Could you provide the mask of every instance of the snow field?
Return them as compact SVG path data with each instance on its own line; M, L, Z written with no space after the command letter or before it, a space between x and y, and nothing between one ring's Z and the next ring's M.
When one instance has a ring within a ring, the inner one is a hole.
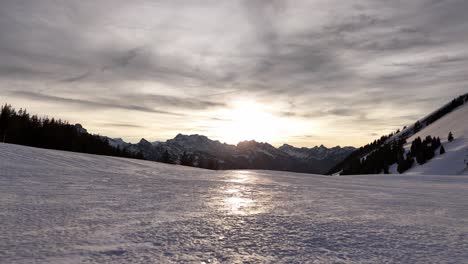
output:
M378 175L336 177L266 171L211 171L152 162L40 149L0 143L0 263L238 263L244 262L261 263L468 263L468 177L458 176Z

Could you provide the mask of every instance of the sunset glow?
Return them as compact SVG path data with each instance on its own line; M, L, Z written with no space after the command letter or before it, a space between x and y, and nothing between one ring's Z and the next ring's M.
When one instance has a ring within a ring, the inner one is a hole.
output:
M280 142L284 140L295 131L304 125L296 120L288 118L280 117L272 113L273 111L266 106L251 100L237 100L229 107L218 111L213 115L217 117L210 124L213 128L213 133L219 136L219 141L235 144L241 141L248 140L254 140L264 142Z

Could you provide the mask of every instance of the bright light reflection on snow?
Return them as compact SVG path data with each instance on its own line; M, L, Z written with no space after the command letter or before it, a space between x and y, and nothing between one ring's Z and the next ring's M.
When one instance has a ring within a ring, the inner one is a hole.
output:
M244 214L246 213L245 209L250 206L253 202L253 200L251 199L240 197L229 197L224 200L227 208L233 213L236 214Z
M239 193L240 191L240 189L238 188L229 188L224 191L226 193Z
M235 184L224 189L225 197L223 200L224 206L229 212L236 214L247 214L247 208L253 207L254 201L251 196L251 192L248 191L248 183L252 183L253 177L251 173L247 171L239 171L235 173L234 172L231 179L228 181Z
M233 175L234 176L233 179L228 180L231 182L241 183L245 183L251 181L251 173L248 171L240 171Z

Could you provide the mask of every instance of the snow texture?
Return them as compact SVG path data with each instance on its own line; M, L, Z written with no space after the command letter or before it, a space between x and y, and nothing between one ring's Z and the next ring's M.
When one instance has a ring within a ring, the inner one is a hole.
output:
M40 149L0 143L0 263L269 263L468 263L468 177L456 176L378 175L338 177L264 171L211 171L153 162Z

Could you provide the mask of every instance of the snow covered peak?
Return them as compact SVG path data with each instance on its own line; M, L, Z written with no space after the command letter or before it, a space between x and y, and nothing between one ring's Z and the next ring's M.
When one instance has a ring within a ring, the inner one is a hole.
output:
M215 152L219 149L223 148L227 145L221 143L217 141L212 140L205 136L196 134L188 135L179 134L173 139L168 140L160 145L164 145L173 149L178 148L176 149L181 149L191 151L195 151L200 150L204 151Z
M299 148L286 144L285 144L279 148L281 151L285 152L294 157L304 159L310 159L312 158L318 160L322 160L327 158L331 156L345 156L350 153L356 148L352 147L346 147L342 148L338 146L329 149L323 145L312 147L314 148L304 148L306 147Z
M262 142L258 142L254 140L250 140L248 141L242 141L237 144L237 149L239 152L244 154L249 153L252 155L263 154L267 155L273 158L283 157L288 155L286 153L276 148L270 144Z
M244 140L246 141L242 141L237 144L238 147L248 147L246 148L255 147L270 148L274 148L273 146L267 143L263 142L258 142L254 140Z
M278 148L282 151L290 155L290 156L298 158L303 159L307 158L309 155L309 149L307 148L301 147L303 148L298 148L288 144L285 144Z
M179 134L172 140L180 142L188 142L193 143L200 142L204 142L211 141L205 136L196 134L190 135Z
M139 143L137 144L142 145L152 145L149 141L143 138L139 141Z
M328 149L324 146L316 147L312 149L306 148L298 148L286 144L279 148L276 148L270 144L253 140L240 142L236 145L231 145L214 140L212 140L205 136L196 134L192 135L177 134L175 137L164 142L155 142L151 143L144 139L137 144L130 144L127 148L130 152L135 153L141 152L146 159L159 161L167 151L175 163L180 162L184 153L192 156L199 160L217 160L218 164L223 164L221 168L232 169L246 168L259 169L271 169L318 173L323 173L347 156L354 149Z
M130 145L130 143L125 142L123 139L119 138L107 138L109 145L110 145L115 148L124 148Z

